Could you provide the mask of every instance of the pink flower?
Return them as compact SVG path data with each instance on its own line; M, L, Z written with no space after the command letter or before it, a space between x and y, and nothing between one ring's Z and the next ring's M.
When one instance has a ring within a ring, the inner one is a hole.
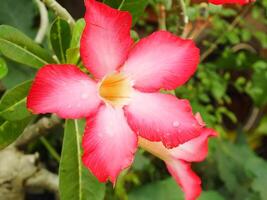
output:
M196 70L199 60L199 50L191 40L185 40L165 31L158 31L134 44L130 36L131 18L130 13L116 10L94 0L86 0L86 26L81 41L81 56L84 64L93 77L81 71L78 67L71 65L47 65L40 69L35 79L27 99L27 107L35 113L55 113L63 118L87 118L87 123L82 143L84 152L83 162L102 183L109 179L114 183L121 170L130 166L133 161L133 155L137 148L137 140L138 136L150 141L161 142L168 148L176 147L200 135L202 128L195 118L187 100L181 100L171 95L158 93L160 89L167 89L171 90L185 83Z
M199 114L198 113L197 117L200 123L203 127L200 135L193 139L172 149L167 149L162 143L158 142L151 142L143 138L139 137L139 145L148 151L161 159L165 162L169 172L181 187L185 194L185 200L194 200L200 195L201 191L201 181L199 177L192 171L191 166L191 162L199 162L203 161L206 157L208 152L208 138L218 135L214 130L205 128L203 123Z
M237 4L235 3L242 5L246 4L257 1L255 0L209 0L209 3L216 4L216 5L225 4Z

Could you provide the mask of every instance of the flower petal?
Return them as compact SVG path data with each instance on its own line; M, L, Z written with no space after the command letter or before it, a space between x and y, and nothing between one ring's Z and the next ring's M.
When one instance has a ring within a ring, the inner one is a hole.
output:
M127 12L121 11L111 8L104 4L98 2L94 0L85 0L86 8L86 12L85 16L86 26L82 35L81 42L81 55L83 62L88 69L95 77L99 79L108 73L113 71L117 69L122 65L126 58L129 50L133 42L130 36L130 31L132 19L130 14Z
M171 155L177 159L180 159L189 162L199 162L203 161L206 157L208 152L208 138L211 136L215 136L217 135L215 131L211 129L205 128L203 128L201 132L200 136L197 137L185 143L180 145L176 148L170 149L170 151Z
M99 181L104 182L110 179L114 184L119 173L124 169L128 167L132 164L133 160L133 154L135 153L137 146L137 137L134 133L129 127L126 120L122 109L116 109L112 107L102 105L97 113L94 117L87 120L87 125L83 139L82 145L84 150L83 162L92 172L98 179Z
M34 113L55 113L63 118L79 118L88 116L92 113L95 112L100 103L100 99L97 97L96 84L93 80L90 79L88 75L79 70L76 66L70 65L46 65L38 71L38 72L32 86L27 99L27 108L31 110Z
M196 200L197 198L200 194L202 190L201 187L201 181L199 177L193 172L191 168L191 164L184 161L177 160L173 160L169 162L166 162L167 167L170 173L176 181L181 187L185 194L185 199L188 200Z
M165 31L158 31L140 41L131 51L127 60L122 69L122 70L135 81L135 88L139 89L146 92L156 91L161 88L168 89L173 89L185 83L194 73L199 62L199 49L195 45L192 40L185 40Z
M216 5L225 4L237 4L235 3L242 5L252 2L256 1L254 0L209 0L209 3L216 4Z
M128 122L132 129L142 137L147 139L151 141L162 141L164 145L168 148L175 147L193 138L198 136L200 133L201 127L193 115L192 110L187 100L180 100L175 97L171 95L164 94L158 93L144 93L135 91L132 97L131 101L129 105L125 106L125 112Z

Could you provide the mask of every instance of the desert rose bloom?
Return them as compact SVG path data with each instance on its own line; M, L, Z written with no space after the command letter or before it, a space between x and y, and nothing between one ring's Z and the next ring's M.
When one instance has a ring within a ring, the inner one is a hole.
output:
M208 152L208 138L212 137L217 135L215 131L211 129L204 127L205 126L199 114L197 114L197 119L198 117L200 123L203 127L201 133L199 136L183 144L182 144L175 148L171 149L167 149L162 143L158 142L152 142L147 140L140 137L139 138L138 142L141 147L163 160L166 164L168 170L173 177L180 186L184 192L186 200L195 200L200 194L202 190L201 187L201 179L192 171L191 166L191 162L199 162L203 161L206 157Z
M209 3L216 4L216 5L225 4L238 4L242 5L250 3L256 1L254 0L209 0Z
M109 179L114 183L121 170L130 166L133 160L133 156L137 148L137 140L138 136L154 142L162 142L165 147L172 148L184 143L200 135L202 128L194 116L188 101L178 99L171 95L158 93L160 89L173 89L185 83L196 70L199 60L199 50L191 40L185 40L165 31L156 32L135 44L130 36L131 18L130 13L112 9L106 5L93 0L87 0L85 18L86 26L81 39L81 57L84 64L93 77L81 71L78 67L71 65L46 65L38 71L27 99L27 107L34 113L55 113L63 118L86 118L87 122L82 143L84 153L83 162L102 183Z

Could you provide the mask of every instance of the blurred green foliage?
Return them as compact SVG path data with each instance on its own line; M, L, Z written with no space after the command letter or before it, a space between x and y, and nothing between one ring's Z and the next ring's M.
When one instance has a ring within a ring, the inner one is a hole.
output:
M193 78L185 85L174 91L177 97L190 99L194 112L200 112L208 126L215 128L220 133L218 138L210 140L210 153L205 162L193 165L194 170L201 176L204 191L199 199L204 200L263 200L267 199L267 139L267 59L267 20L266 16L267 0L258 1L254 4L243 6L217 6L205 3L196 3L185 0L186 12L190 22L186 24L182 21L181 8L178 0L143 0L138 2L117 0L113 1L105 0L104 2L114 7L130 11L134 17L135 25L131 33L136 41L158 29L160 12L158 8L159 4L164 6L166 14L165 24L167 29L177 35L184 35L195 40L201 51L201 63ZM71 33L67 23L50 13L50 22L51 26L43 43L37 47L33 40L37 30L36 19L39 15L34 1L28 0L1 0L0 17L0 24L12 25L15 29L10 30L10 35L15 34L11 39L16 44L21 44L23 50L31 51L28 58L11 55L1 50L1 43L8 35L0 36L0 73L2 93L6 92L0 103L0 148L4 148L21 134L24 128L31 119L28 112L20 106L25 105L25 97L28 85L22 81L33 79L36 70L25 66L40 67L41 64L32 66L35 61L32 55L39 56L45 55L49 63L54 62L55 55L58 62L77 64L83 69L79 56L79 41L84 25L84 20L78 20ZM164 163L143 151L138 150L133 167L123 172L113 190L112 184L107 184L105 196L107 200L119 199L140 200L145 199L162 200L183 199L183 194L165 168ZM55 134L49 136L48 140L57 151L61 152L63 135ZM72 154L77 157L74 150L70 150L71 145L64 140L62 157L70 168L80 163L69 163L65 155ZM74 171L72 175L62 178L71 179L76 183L61 184L61 188L67 188L70 193L80 187L75 181L78 171ZM69 121L66 126L70 128L64 131L70 140L80 137L79 133L75 133L73 122ZM41 144L36 142L28 147L27 151L42 150L49 154ZM94 183L100 194L94 199L103 199L103 188ZM52 157L47 155L45 163L55 162ZM9 119L14 109L20 114L15 117ZM26 40L18 30L29 36ZM11 61L7 57L11 58L19 63ZM55 54L52 59L49 54ZM58 167L58 163L53 164Z

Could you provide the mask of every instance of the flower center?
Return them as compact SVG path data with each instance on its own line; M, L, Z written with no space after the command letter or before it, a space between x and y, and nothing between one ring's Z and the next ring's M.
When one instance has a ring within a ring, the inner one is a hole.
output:
M133 89L131 80L124 75L120 73L116 73L114 74L108 75L101 80L99 87L98 92L103 101L110 104L115 107L116 106L123 107L121 106L127 105L130 99Z

